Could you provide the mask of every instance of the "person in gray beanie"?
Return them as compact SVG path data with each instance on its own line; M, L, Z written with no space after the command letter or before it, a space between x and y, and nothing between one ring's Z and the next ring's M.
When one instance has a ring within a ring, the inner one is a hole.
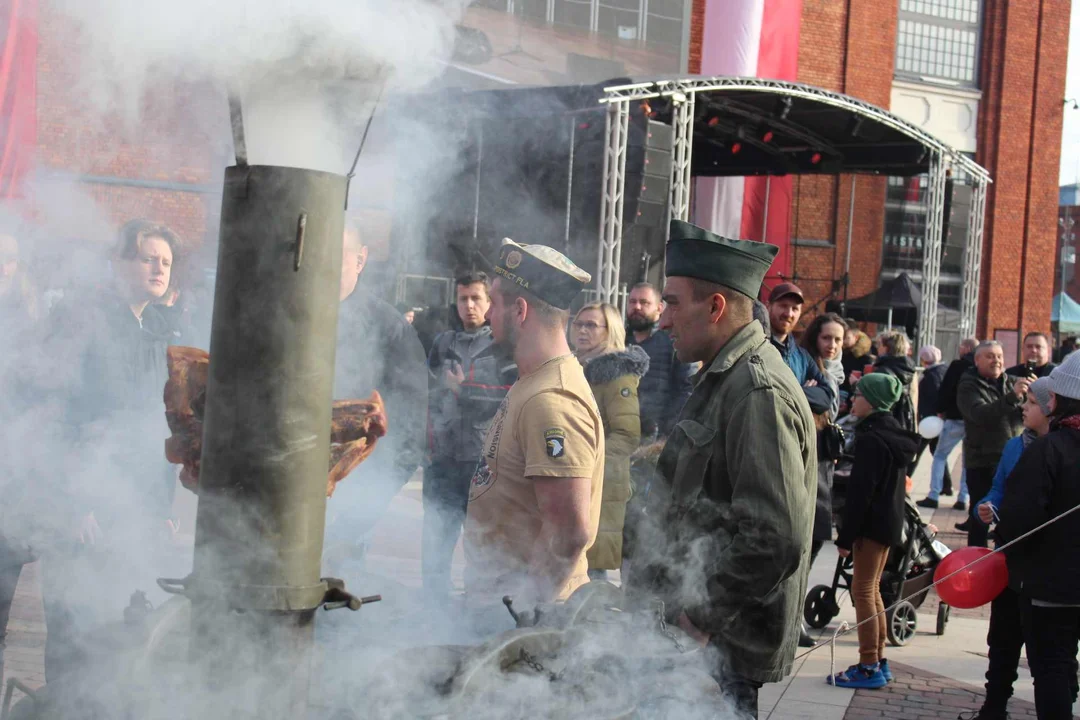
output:
M1010 589L1017 594L1026 651L1035 686L1037 716L1043 720L1072 717L1072 708L1078 695L1077 650L1080 639L1080 513L1067 514L1080 505L1080 355L1070 356L1048 376L1050 421L1048 433L1031 442L1006 480L996 530L1000 544L1019 540L1006 551Z
M1007 588L992 601L988 636L988 667L985 686L986 692L984 702L979 711L970 715L973 720L1005 719L1007 702L1012 695L1021 651L1024 645L1019 596L1013 589ZM1034 380L1029 388L1022 406L1024 430L1021 435L1011 439L1006 444L994 477L992 489L978 504L977 519L987 525L992 524L997 508L1001 505L1007 479L1024 452L1036 438L1046 435L1050 428L1050 405L1052 396L1049 378Z

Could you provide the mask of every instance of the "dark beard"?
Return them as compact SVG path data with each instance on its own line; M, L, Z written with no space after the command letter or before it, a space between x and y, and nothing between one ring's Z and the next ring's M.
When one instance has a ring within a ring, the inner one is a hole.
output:
M632 316L627 318L627 327L632 332L642 332L652 330L656 322L640 316Z

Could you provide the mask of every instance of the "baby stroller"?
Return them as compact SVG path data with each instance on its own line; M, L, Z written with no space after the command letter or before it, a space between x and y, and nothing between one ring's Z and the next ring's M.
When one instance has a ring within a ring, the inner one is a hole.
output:
M916 505L908 498L905 503L903 528L900 542L891 549L880 582L880 590L885 607L889 608L900 599L911 597L887 612L887 637L892 646L904 646L914 635L917 628L917 610L926 599L937 565L948 552L948 548L934 539L931 530L922 520ZM849 556L838 558L832 584L815 586L808 593L804 603L804 618L808 626L815 629L825 628L840 612L837 600L838 590L851 590L853 575L853 559ZM833 487L833 512L838 526L853 460L851 443L854 433L846 429L848 441L844 457L837 463ZM950 607L942 602L938 607L936 633L943 636L948 620Z

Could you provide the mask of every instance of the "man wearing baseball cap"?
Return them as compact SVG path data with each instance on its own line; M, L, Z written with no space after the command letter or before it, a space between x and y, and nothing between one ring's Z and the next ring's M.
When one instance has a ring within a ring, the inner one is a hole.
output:
M772 342L796 377L801 386L820 386L828 393L835 409L838 402L838 393L806 349L797 343L792 333L797 325L801 316L804 296L801 290L794 284L785 282L774 287L769 294L768 308Z

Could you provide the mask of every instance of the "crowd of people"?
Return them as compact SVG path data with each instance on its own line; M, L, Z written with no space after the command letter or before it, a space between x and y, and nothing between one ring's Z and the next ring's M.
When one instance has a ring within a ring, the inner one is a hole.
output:
M570 314L590 276L553 248L507 242L485 272L469 269L454 279L454 318L438 332L421 332L425 310L390 306L364 285L368 251L357 228L348 226L343 239L335 398L362 398L377 390L385 397L391 432L328 509L325 562L330 572L347 574L363 564L370 532L400 488L423 469L421 561L424 598L446 609L456 602L450 575L455 547L464 537L466 607L500 607L507 594L522 614L618 571L628 596L662 601L664 618L709 649L714 677L741 712L755 717L758 688L790 673L796 645L814 645L800 619L810 565L830 539L854 564L852 594L859 623L859 662L827 680L843 687L881 687L890 681L880 578L891 548L899 542L909 479L924 451L932 453L930 493L916 504L931 509L953 493L949 456L963 440L963 467L953 508L967 511L968 544L985 547L992 524L997 543L1016 539L1080 502L1080 352L1052 363L1049 338L1035 331L1023 339L1023 363L1007 369L1001 344L966 338L948 366L935 346L913 349L905 332L889 329L872 339L858 322L820 312L800 331L807 297L794 283L782 282L757 301L776 247L728 239L676 220L671 227L663 289L641 282L628 295L625 315L609 303L590 303ZM172 270L185 248L168 227L135 219L121 229L103 282L70 293L48 311L20 261L20 237L0 232L0 319L5 343L2 415L13 450L26 433L46 426L60 452L8 454L29 458L6 469L0 541L0 633L24 564L41 558L47 630L46 673L50 683L79 667L85 635L125 605L134 580L159 576L178 526L172 512L176 473L162 457L167 346L207 344L211 309L206 288L181 291ZM984 719L1004 717L1022 645L1027 644L1041 717L1056 718L1076 699L1076 638L1080 628L1080 520L1063 521L1009 549L1012 584L992 605ZM833 472L845 454L853 461L843 512L834 527ZM916 432L929 419L941 425L931 439Z

